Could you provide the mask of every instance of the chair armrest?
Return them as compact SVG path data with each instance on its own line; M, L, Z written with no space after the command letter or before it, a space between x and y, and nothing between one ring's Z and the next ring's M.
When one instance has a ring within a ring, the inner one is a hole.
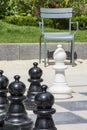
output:
M79 25L78 21L74 22L71 22L71 24L76 24L76 32L75 30L74 35L78 30L78 25Z

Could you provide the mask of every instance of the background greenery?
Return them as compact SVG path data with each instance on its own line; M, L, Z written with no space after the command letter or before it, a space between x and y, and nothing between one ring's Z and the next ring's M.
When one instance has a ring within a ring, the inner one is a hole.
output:
M38 26L38 21L40 21L40 11L39 13L40 7L51 7L55 8L64 7L72 7L73 9L73 21L79 21L79 29L87 29L87 0L0 0L0 18L1 20L12 24L18 25L22 26L20 25ZM50 21L52 23L50 27L57 28L61 29L62 27L65 28L67 27L65 26L67 22L67 20L62 22L63 21L57 22L54 21L56 20L47 20L46 22L48 27Z
M38 24L40 20L40 7L55 8L72 7L73 9L73 16L72 21L78 21L79 23L79 30L77 34L75 36L75 41L78 42L87 42L87 4L87 0L0 0L0 43L34 43L39 42L38 37L39 39L40 31L38 25ZM67 27L67 20L61 20L59 21L46 19L46 24L47 28L45 28L49 31L64 31L61 29L66 29Z

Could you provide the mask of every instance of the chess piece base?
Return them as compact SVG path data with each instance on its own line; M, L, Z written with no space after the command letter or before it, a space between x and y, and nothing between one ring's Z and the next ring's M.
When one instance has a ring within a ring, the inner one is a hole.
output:
M52 92L56 100L57 99L67 99L72 97L72 89L71 88L66 85L68 84L58 84L60 85L57 84L49 88L49 92L50 90L51 94Z

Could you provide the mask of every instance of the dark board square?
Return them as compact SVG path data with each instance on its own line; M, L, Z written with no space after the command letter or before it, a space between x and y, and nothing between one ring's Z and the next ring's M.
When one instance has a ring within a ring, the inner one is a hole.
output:
M62 102L56 102L56 104L62 107L71 111L82 111L80 110L84 111L82 110L87 110L87 101L83 100L84 101L76 101Z
M87 123L87 120L70 112L58 112L52 115L54 123L56 124L54 125L68 124L76 124ZM32 118L32 119L34 123L35 124L37 116L38 115L32 114L30 114L29 117Z
M58 113L55 113L53 116L54 122L56 125L67 124L76 124L87 123L87 120L70 112L62 112Z
M87 92L82 92L84 93L79 93L84 95L87 96Z

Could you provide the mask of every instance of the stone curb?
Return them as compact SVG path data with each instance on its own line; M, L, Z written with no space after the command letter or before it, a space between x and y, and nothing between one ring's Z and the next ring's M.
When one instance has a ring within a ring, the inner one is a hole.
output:
M30 44L26 43L3 43L4 44L0 44L0 60L23 60L38 59L39 57L39 44L37 43L28 43ZM75 50L77 54L77 58L87 59L87 43L75 43ZM70 43L48 43L47 46L47 50L51 51L55 51L55 48L56 50L58 44L62 44L65 51L70 51ZM43 57L43 45L45 44L42 44L42 59Z

